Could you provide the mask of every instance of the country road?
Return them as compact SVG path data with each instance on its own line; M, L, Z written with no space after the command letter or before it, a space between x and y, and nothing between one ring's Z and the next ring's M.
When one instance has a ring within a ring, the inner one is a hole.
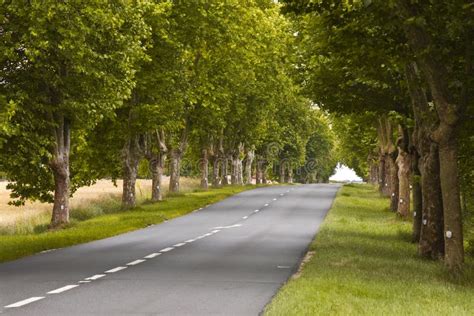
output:
M339 185L320 184L314 185L280 186L260 188L244 192L185 216L155 226L110 238L81 245L47 252L0 265L0 315L258 315L282 285L296 269L309 244L315 235L333 201Z

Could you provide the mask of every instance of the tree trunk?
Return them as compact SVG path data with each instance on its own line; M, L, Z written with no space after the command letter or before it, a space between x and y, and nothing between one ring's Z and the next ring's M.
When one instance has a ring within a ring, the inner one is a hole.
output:
M279 174L280 182L281 183L285 183L286 177L285 170L286 164L284 160L280 162Z
M399 189L398 168L396 162L396 156L397 156L396 152L392 152L389 156L389 161L390 179L389 186L391 203L390 204L390 209L394 212L396 212L398 208L399 198Z
M445 256L445 263L451 272L461 272L464 256L462 221L458 173L457 130L461 116L462 108L468 105L462 102L454 102L453 94L450 90L448 71L446 65L436 60L430 33L424 26L417 23L407 23L404 28L410 47L414 52L432 96L439 121L439 125L432 135L433 140L439 144L440 173L444 216ZM410 18L418 18L418 6L409 1L401 1L400 11L403 19ZM469 45L466 46L468 54L470 54ZM466 69L468 74L471 69Z
M263 162L259 159L257 159L256 164L256 184L261 184L263 183L262 174L262 168Z
M245 163L245 175L244 180L245 178L245 184L252 184L252 169L253 161L255 157L255 154L253 150L248 150L247 153Z
M443 221L443 208L440 183L439 172L438 148L436 144L432 143L430 147L430 151L426 153L422 156L420 166L421 176L422 204L422 223L419 247L419 252L422 257L437 259L441 258L444 254Z
M202 156L200 165L201 173L201 188L207 190L208 188L208 172L209 166L208 155L208 151L207 149L203 149L202 152Z
M180 188L179 186L180 182L180 178L181 158L181 154L179 150L174 148L170 150L170 162L169 169L170 167L169 173L170 171L169 193L170 192L174 193L179 192Z
M228 156L223 156L225 157L222 163L222 181L223 185L227 185L231 184L229 182L228 168L229 162Z
M399 189L399 193L398 210L397 210L401 217L408 218L410 210L410 157L409 153L404 151L400 151L397 160L398 169Z
M386 164L388 163L386 160L386 155L382 153L380 153L379 164L379 191L382 196L389 196L389 194L386 189L388 188L387 177L386 169L387 171Z
M293 184L293 171L290 164L290 168L289 166L286 179L286 182L291 184L292 182Z
M398 155L396 161L398 169L399 191L398 195L399 195L397 211L399 215L403 218L408 218L410 210L410 179L411 159L409 151L409 136L408 129L404 126L400 126L399 130L400 132L400 137L397 142L398 150Z
M213 187L217 187L221 186L220 170L222 162L218 155L214 155L213 157L212 164L213 168L212 179L212 185Z
M263 184L267 184L268 183L267 178L266 170L268 165L266 161L262 166L262 182Z
M416 148L419 155L419 163L418 165L421 176L421 182L420 182L422 197L421 205L422 209L421 216L421 226L418 251L422 257L436 259L443 257L444 253L443 220L443 206L439 174L440 173L439 164L438 145L431 139L431 132L437 123L437 121L429 107L425 92L419 84L419 78L416 65L413 63L407 65L406 70L406 75L415 118L417 135L414 138ZM416 225L416 219L414 225Z
M411 180L413 189L412 188L413 202L413 229L412 238L413 242L418 243L420 240L422 221L422 195L421 180L421 176L419 168L419 155L417 151L413 150L412 158L411 162L412 168L411 174L412 174ZM414 134L416 135L416 131Z
M242 185L244 184L243 177L243 163L242 159L238 158L237 159L237 183L238 185Z
M136 191L135 187L138 171L138 165L141 157L139 140L139 136L131 136L127 141L122 151L122 164L123 180L122 203L122 207L125 209L132 208L136 206Z
M458 158L456 138L453 135L445 134L439 146L440 170L441 185L443 205L444 214L445 262L449 269L454 272L461 271L464 258L463 231L458 173Z
M150 160L150 168L152 175L152 195L151 199L153 202L162 201L163 197L162 196L162 182L164 166L166 159L166 155L161 153L156 155L153 159Z
M69 206L70 184L69 159L70 151L70 123L62 115L59 119L59 126L54 130L55 140L55 147L53 153L53 158L50 164L53 173L55 185L54 200L51 222L51 227L55 228L65 224L69 223Z

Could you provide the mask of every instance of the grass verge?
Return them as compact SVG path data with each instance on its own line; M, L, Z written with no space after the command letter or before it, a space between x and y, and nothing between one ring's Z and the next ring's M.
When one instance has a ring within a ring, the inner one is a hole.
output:
M0 262L8 261L50 249L60 248L105 238L138 229L186 214L196 209L221 200L235 194L256 187L255 186L232 186L204 191L198 191L169 196L166 200L158 203L149 204L145 203L134 209L125 211L118 211L114 213L101 215L87 219L88 214L82 218L76 214L77 218L72 220L69 227L55 231L43 231L39 229L37 233L10 235L0 235Z
M411 223L396 219L393 213L387 212L387 200L379 197L378 193L370 185L346 185L340 191L332 208L310 248L315 254L304 266L298 277L291 280L281 289L265 311L265 315L432 315L471 315L474 310L474 261L472 257L466 257L465 272L462 279L455 282L450 281L442 263L422 260L416 254L416 245L410 243Z

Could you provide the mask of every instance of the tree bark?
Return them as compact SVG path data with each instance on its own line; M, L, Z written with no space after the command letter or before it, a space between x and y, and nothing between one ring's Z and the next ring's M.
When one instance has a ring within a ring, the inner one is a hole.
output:
M279 174L280 182L281 183L285 183L286 179L286 172L285 174L286 166L286 162L284 160L280 162Z
M169 188L169 192L174 193L179 192L180 188L180 183L181 161L187 147L188 127L186 126L182 131L179 141L179 145L175 147L169 146L171 149L169 150L170 154L170 163L169 167L170 177Z
M420 241L422 221L422 197L421 178L421 174L419 168L419 155L415 148L412 148L411 172L411 176L413 203L413 226L412 241L416 243ZM414 140L417 134L417 133L415 128L414 136Z
M389 187L390 193L390 207L391 211L396 212L398 208L399 198L399 186L398 169L396 161L397 156L397 152L391 152L389 155L389 161L390 179L390 183Z
M162 201L163 197L162 194L162 182L164 166L166 159L166 155L159 152L154 159L150 160L150 168L152 175L152 195L151 199L153 202Z
M224 158L222 162L222 184L224 185L228 185L230 184L229 179L229 175L228 170L229 172L229 160L232 161L232 159L229 159L228 155L224 155Z
M207 149L203 149L202 152L202 156L200 165L201 173L201 188L207 190L208 188L208 174L209 164L208 155L208 151Z
M463 232L458 172L458 158L456 137L453 136L448 134L441 138L439 149L441 187L444 215L445 259L446 264L451 271L456 272L461 271L464 257Z
M169 167L170 169L169 171L170 173L169 192L175 193L180 191L180 178L181 158L181 154L179 150L174 148L170 150L170 163Z
M220 187L221 185L220 171L222 162L218 155L217 154L213 156L212 163L213 170L212 177L212 186L215 187Z
M245 179L245 184L252 184L252 167L255 156L255 152L252 150L248 150L246 155L245 166L245 174L244 181Z
M379 193L383 196L389 196L389 193L386 192L386 188L388 187L386 170L387 170L386 165L387 161L386 160L386 155L381 152L380 151L379 160Z
M398 142L398 155L396 161L398 168L399 192L399 197L397 211L399 215L403 218L408 218L410 210L410 173L411 165L409 149L409 142L408 131L406 127L400 127L400 132L401 136Z
M256 165L256 185L261 184L263 183L262 174L262 167L263 163L262 160L257 158Z
M432 131L437 123L437 119L430 110L426 96L426 92L420 86L416 64L412 63L407 65L406 70L406 75L416 123L415 129L417 133L413 139L419 156L419 162L418 166L421 174L421 180L420 184L422 196L421 207L422 207L421 218L421 225L418 250L421 257L436 259L443 257L444 253L443 220L443 206L439 174L440 174L439 164L438 145L432 140L431 135Z
M293 170L290 162L287 167L287 169L286 180L285 178L286 183L292 184L293 182Z
M58 127L54 129L55 143L52 161L49 163L53 172L54 181L55 185L54 200L51 222L51 227L55 228L63 225L69 223L69 207L70 185L69 157L70 153L70 122L61 115L58 120L59 122Z
M408 42L417 57L417 61L431 92L439 121L437 129L432 133L432 137L439 145L440 173L444 218L445 254L445 263L451 272L461 272L464 259L462 220L458 171L457 127L461 118L462 107L467 105L462 102L454 102L448 81L448 70L444 64L435 59L437 53L433 51L434 46L430 34L424 26L413 23L405 25L405 31ZM402 18L419 18L419 4L404 0L400 4Z
M422 200L422 223L420 240L419 245L419 252L422 257L437 259L442 258L444 254L443 221L443 208L439 172L438 146L432 142L429 151L424 154L420 161L421 180Z
M264 162L262 166L262 184L266 184L268 183L266 171L268 164L267 162Z
M127 140L122 152L122 164L123 180L122 203L122 207L125 209L132 208L136 206L136 190L135 188L138 171L138 165L141 158L140 137L137 135L131 137Z

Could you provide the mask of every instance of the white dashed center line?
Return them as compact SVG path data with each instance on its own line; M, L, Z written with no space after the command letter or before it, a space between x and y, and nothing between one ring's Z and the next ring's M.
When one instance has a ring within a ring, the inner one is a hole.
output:
M177 244L176 244L172 247L180 247L186 244L184 243L179 243Z
M86 278L85 280L96 280L101 278L105 276L105 274L98 274L96 275L95 275L91 277Z
M141 263L147 261L143 259L139 259L134 261L133 261L129 263L126 264L129 266L133 266Z
M79 283L89 283L92 281L88 280L83 280L79 281Z
M58 294L69 290L79 286L79 285L75 284L77 285L69 285L50 291L46 293L48 294Z
M260 210L259 211L258 209L254 211L254 213L258 213Z
M167 247L169 248L165 248L159 251L162 253L170 251L174 249L173 247Z
M278 199L274 198L273 201L276 201Z
M190 243L195 241L195 239L188 239L190 240L186 240L185 243Z
M33 297L26 299L6 306L4 307L6 308L11 308L20 307L36 301L38 301L45 298L46 297Z
M210 233L215 233L213 234L220 232L220 230L214 230Z
M114 273L125 269L128 267L119 266L121 267L118 267L105 271L105 273Z
M157 256L161 255L161 253L153 253L151 254L150 254L144 257L144 258L149 259L155 258Z
M264 204L265 207L269 206L268 202L267 204Z

